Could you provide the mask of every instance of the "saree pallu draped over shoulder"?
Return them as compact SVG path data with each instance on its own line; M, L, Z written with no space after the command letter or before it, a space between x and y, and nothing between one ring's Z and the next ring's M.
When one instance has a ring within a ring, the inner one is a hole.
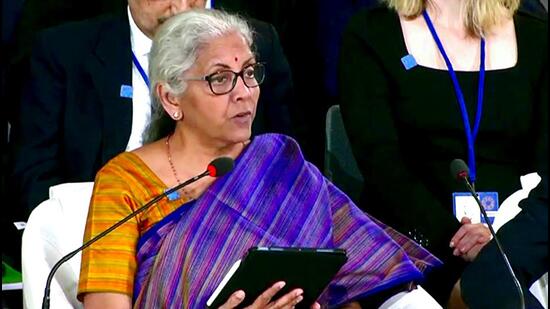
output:
M232 264L239 259L253 246L270 246L344 248L350 258L320 297L320 301L330 307L345 303L390 287L421 279L423 270L440 264L439 260L407 238L365 214L354 205L348 197L323 177L319 170L305 160L296 142L290 138L282 135L268 134L255 137L236 161L234 170L229 174L217 180L192 204L184 204L142 236L137 247L138 270L135 278L134 299L136 308L205 308L207 300Z

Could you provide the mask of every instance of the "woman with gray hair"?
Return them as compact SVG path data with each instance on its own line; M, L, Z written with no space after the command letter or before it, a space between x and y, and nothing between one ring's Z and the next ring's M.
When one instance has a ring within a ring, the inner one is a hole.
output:
M264 64L258 63L252 49L252 34L246 22L236 16L213 10L193 10L173 17L163 24L156 34L150 56L150 74L155 116L147 135L149 143L131 152L122 153L105 165L97 175L86 227L85 240L90 239L168 189L202 172L211 160L222 155L235 158L235 166L231 173L216 180L204 178L163 199L83 252L79 290L79 297L87 308L101 307L124 308L205 308L207 300L233 263L254 246L344 248L350 258L323 293L313 307L322 305L340 306L385 290L399 291L422 277L422 271L440 263L437 259L405 237L361 212L348 198L323 177L313 165L305 161L296 142L284 135L268 134L251 139L251 127L264 75ZM291 308L304 298L302 289L295 289L278 299L271 299L283 286L284 282L277 282L251 304L251 308ZM221 308L235 308L247 295L237 290Z

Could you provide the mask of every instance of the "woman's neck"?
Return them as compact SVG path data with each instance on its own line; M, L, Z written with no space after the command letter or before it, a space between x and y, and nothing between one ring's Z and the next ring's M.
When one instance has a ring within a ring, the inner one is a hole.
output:
M208 142L206 138L195 135L186 130L177 130L177 129L170 138L170 147L171 155L176 161L185 162L189 165L190 169L199 172L203 169L215 158L223 156L228 156L232 158L236 158L241 153L244 148L245 142L239 142L227 144L217 141Z
M466 32L463 20L463 5L462 0L428 0L427 11L434 24L436 24L440 27L444 27L451 30L455 31Z

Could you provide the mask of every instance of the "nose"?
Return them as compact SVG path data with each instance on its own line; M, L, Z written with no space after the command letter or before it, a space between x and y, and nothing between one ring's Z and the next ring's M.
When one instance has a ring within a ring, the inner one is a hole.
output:
M231 91L231 95L234 101L247 100L247 99L251 98L253 90L254 92L256 88L250 88L245 85L242 76L238 76L237 79L234 89Z

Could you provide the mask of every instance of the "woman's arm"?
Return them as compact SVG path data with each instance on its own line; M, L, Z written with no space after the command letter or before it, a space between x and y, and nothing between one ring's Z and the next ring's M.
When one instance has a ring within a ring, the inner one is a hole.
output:
M131 295L133 291L135 273L137 268L136 251L139 234L138 220L133 218L104 236L101 240L82 251L82 257L78 295L79 299L89 293ZM122 154L111 161L98 173L94 185L94 189L90 204L84 236L84 241L90 240L118 222L134 211L141 202L132 192L131 186L138 187L137 181L128 175L123 166L127 163L128 154Z
M116 293L89 293L84 296L83 302L86 309L128 309L132 308L132 303L131 299L128 295Z

